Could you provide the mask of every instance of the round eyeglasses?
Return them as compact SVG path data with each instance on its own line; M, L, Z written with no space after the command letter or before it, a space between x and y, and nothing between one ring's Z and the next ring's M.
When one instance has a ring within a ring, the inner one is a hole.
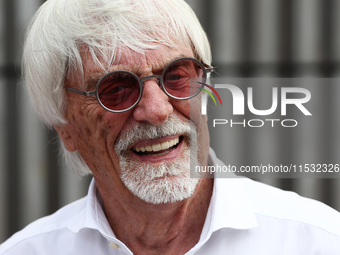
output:
M127 111L136 106L142 97L144 85L144 81L151 79L157 79L159 87L170 97L179 100L186 100L198 95L206 82L207 74L212 72L214 68L206 68L202 63L195 59L191 58L180 58L168 64L164 69L161 75L153 75L141 78L132 72L120 70L111 72L102 77L98 82L95 91L82 91L69 87L65 87L68 91L80 94L86 96L96 96L97 100L102 107L108 111L117 113Z

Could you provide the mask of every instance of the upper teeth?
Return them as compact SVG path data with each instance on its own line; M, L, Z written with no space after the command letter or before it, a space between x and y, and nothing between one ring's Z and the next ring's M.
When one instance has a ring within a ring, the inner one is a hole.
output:
M167 141L160 143L149 145L141 147L134 147L133 149L138 152L143 151L141 152L149 151L149 152L153 151L155 152L167 149L179 143L179 138L175 138L175 139Z

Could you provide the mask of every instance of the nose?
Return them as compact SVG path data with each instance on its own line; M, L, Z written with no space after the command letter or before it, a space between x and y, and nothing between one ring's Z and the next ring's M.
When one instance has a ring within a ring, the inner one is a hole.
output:
M134 110L133 115L134 119L138 121L145 121L151 124L156 125L160 125L164 123L173 111L173 105L169 102L169 98L164 92L156 81L155 79L149 79L144 81L144 86L142 98Z

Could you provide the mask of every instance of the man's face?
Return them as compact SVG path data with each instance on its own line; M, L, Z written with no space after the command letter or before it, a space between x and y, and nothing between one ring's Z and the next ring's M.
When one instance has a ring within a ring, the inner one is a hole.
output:
M201 98L197 96L189 100L177 100L170 98L163 92L154 79L145 80L142 99L134 109L121 113L108 112L99 105L95 97L87 97L73 93L67 92L68 102L66 117L68 124L62 126L58 131L67 149L71 151L78 150L83 159L92 171L99 189L113 190L121 197L131 197L135 195L146 202L157 203L175 202L192 196L199 179L190 179L190 160L197 161L201 164L206 164L207 160L209 144L209 138L206 119L200 114ZM144 55L127 49L123 50L118 64L110 67L109 71L122 70L133 72L141 78L151 75L160 74L167 64L180 57L195 57L190 47L178 46L172 47L160 46L156 49L148 50ZM102 69L94 64L88 54L84 53L85 77L85 83L102 75ZM74 75L70 80L68 86L79 89L82 87L76 82L82 79ZM95 87L86 87L87 91L95 90Z

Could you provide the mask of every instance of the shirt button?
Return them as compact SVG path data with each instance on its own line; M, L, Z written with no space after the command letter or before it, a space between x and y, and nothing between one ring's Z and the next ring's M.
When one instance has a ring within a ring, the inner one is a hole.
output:
M112 242L110 243L110 247L111 247L116 250L120 249L119 248L119 247L116 243Z

